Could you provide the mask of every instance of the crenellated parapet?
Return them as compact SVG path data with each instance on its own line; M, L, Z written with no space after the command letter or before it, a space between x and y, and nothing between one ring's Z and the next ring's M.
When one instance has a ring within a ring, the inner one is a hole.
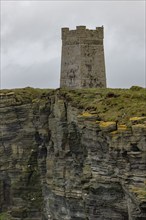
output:
M85 38L98 39L103 39L104 37L103 30L104 32L103 27L104 26L100 27L96 27L96 29L94 30L90 30L85 27L87 26L78 26L77 25L76 30L70 30L68 27L62 28L62 39L65 39L69 37Z
M77 25L76 30L70 30L70 29L66 27L67 28L62 28L62 35L63 45L77 44L81 43L84 44L86 43L91 44L91 43L95 45L102 45L103 43L104 34L102 33L104 32L103 27L96 27L96 29L94 30L90 30L85 27L87 26L78 26Z

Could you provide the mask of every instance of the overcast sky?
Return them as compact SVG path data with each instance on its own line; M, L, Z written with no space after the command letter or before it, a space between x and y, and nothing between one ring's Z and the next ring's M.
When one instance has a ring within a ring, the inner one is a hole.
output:
M61 27L69 27L70 29L74 29L79 25L85 25L90 29L95 29L95 27L104 25L105 35L104 44L106 68L107 82L108 87L117 88L117 87L128 88L134 85L145 86L145 1L141 0L133 1L132 0L126 1L114 1L110 0L106 1L41 1L9 1L5 0L1 2L1 56L1 88L11 88L31 86L31 87L50 88L55 88L59 87L61 52Z

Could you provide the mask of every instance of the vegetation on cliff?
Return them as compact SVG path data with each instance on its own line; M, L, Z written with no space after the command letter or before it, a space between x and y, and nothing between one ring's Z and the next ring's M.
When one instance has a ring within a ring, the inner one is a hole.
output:
M99 120L106 121L117 121L124 123L128 122L131 117L141 117L146 116L146 89L136 86L134 86L129 89L81 89L75 90L61 89L60 92L66 99L67 100L72 103L73 106L78 108L83 109L84 113L83 112L84 115L89 114L93 115L94 114L98 116Z
M4 212L2 213L0 213L0 220L11 220L11 217L8 213Z
M77 89L73 90L64 88L55 90L47 89L36 89L29 87L21 89L1 90L1 98L7 96L8 99L14 97L13 104L24 104L29 102L34 103L40 102L40 100L48 100L51 96L56 94L60 96L64 101L69 103L73 106L77 108L82 109L84 116L88 115L96 115L99 121L115 121L125 123L131 123L130 118L133 117L142 117L146 116L146 89L138 86L134 86L129 89L112 89L108 88L104 89L91 88L89 89Z
M1 99L2 99L6 98L7 100L8 101L13 98L13 104L22 104L35 102L39 100L39 99L52 91L51 89L42 89L36 88L36 89L29 87L25 87L27 88L13 89L5 89L1 90L0 95Z

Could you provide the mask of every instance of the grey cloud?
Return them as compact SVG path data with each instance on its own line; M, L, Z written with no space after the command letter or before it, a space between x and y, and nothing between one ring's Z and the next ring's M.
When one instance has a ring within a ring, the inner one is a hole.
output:
M61 49L61 27L67 26L74 30L77 25L85 25L89 28L94 28L98 26L104 25L105 29L105 51L106 65L108 84L109 87L129 87L135 84L142 86L144 86L145 65L145 53L144 49L145 45L144 33L145 22L144 1L70 1L18 1L20 2L2 1L2 28L1 26L2 33L2 87L22 87L26 86L43 87L53 87L55 88L59 86L60 63Z
M58 88L59 86L59 64L58 66L59 61L55 58L56 59L53 59L48 62L35 63L32 65L24 66L16 64L12 65L14 64L7 65L4 69L5 74L2 74L3 88L18 88L30 86L36 88L40 88L38 87L45 88ZM12 71L11 70L15 70L12 74ZM57 72L56 70L57 68Z

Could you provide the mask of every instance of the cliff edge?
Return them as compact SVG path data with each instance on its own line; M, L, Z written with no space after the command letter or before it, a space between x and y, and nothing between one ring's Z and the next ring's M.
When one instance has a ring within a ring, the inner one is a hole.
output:
M1 115L0 150L0 220L7 220L111 220L142 220L146 219L146 108L146 89L138 87L133 87L130 89L85 89L71 90L67 89L47 90L28 88L12 90L1 90L0 111Z

